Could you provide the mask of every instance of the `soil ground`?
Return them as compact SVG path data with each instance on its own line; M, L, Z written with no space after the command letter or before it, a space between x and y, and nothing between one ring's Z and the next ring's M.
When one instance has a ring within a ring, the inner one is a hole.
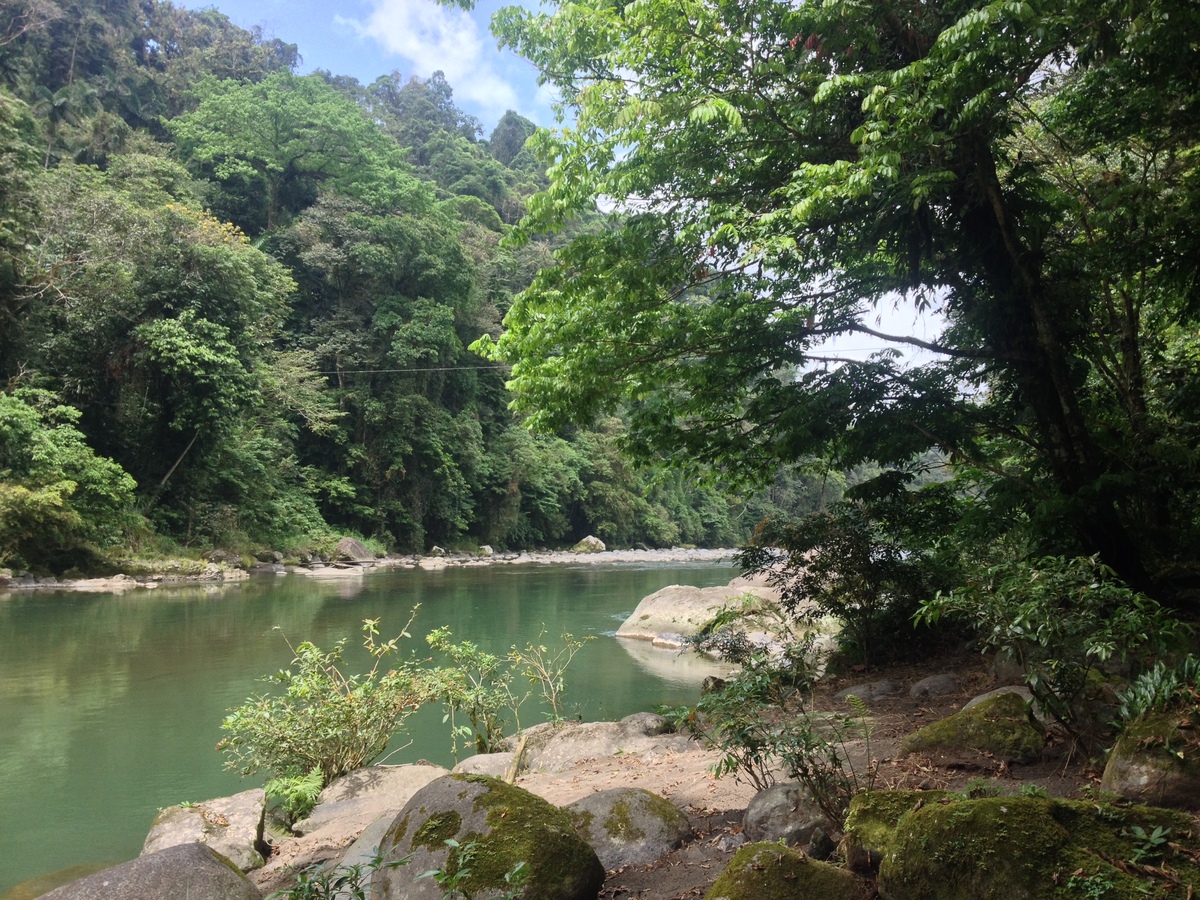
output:
M1034 784L1053 796L1072 796L1085 786L1098 784L1100 772L1095 762L1080 753L1068 753L1064 741L1052 741L1038 764L1012 767L988 757L948 764L922 756L901 757L900 743L905 735L961 709L967 700L1001 685L976 652L940 656L928 665L904 665L875 668L823 680L811 701L816 710L849 711L834 695L850 685L886 679L896 682L902 689L897 696L869 704L875 726L869 756L877 762L876 788L967 790L983 781L1003 793L1015 793L1024 784ZM729 777L717 780L706 770L716 757L698 746L694 751L651 758L629 756L592 760L557 776L536 775L518 779L518 783L556 804L567 804L591 792L625 786L641 787L668 798L688 814L697 839L651 865L609 871L601 897L643 900L690 900L703 896L745 838L741 834L745 809L756 790ZM917 700L908 697L908 688L923 677L947 671L960 678L961 689L952 694ZM851 747L860 767L868 761L865 745Z

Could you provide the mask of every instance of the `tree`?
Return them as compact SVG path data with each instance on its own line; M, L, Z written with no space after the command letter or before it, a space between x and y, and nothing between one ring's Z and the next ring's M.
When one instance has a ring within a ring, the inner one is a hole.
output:
M0 394L0 566L15 562L62 571L70 566L85 565L91 552L114 545L134 522L133 495L136 482L111 459L95 456L76 427L79 411L59 404L50 393L27 388Z
M525 234L556 227L606 200L611 227L573 239L514 305L492 354L515 362L511 385L535 424L549 428L625 406L631 418L630 448L646 459L665 451L681 464L716 464L732 474L767 476L781 463L821 456L844 468L872 459L895 471L932 445L974 468L997 512L1058 552L1097 552L1133 585L1163 591L1195 542L1200 498L1196 449L1174 438L1197 382L1193 351L1200 277L1200 87L1189 74L1200 61L1200 9L1185 0L1074 0L1059 4L974 0L887 3L661 0L629 5L578 0L541 14L508 7L494 21L503 41L533 61L575 114L576 124L533 138L551 165L551 187L531 200ZM856 364L822 351L828 338L847 335L930 352L932 361L904 366L889 350ZM935 340L887 331L870 318L894 307L909 318L936 311L946 324Z
M429 201L419 183L409 175L400 150L351 102L318 76L297 77L286 71L275 73L256 84L206 79L196 89L201 101L197 109L169 121L166 126L177 141L184 159L222 183L227 191L244 198L233 220L251 234L270 229L314 202L320 187L353 196L385 211L401 204L423 206Z

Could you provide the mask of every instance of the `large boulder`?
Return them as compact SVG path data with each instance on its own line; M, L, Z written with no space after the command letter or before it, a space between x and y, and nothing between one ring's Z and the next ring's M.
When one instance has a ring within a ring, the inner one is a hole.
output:
M44 900L202 900L262 900L262 895L236 866L204 844L185 842L101 871L65 885L43 895Z
M525 758L528 771L548 773L561 772L574 767L580 760L624 754L640 755L648 753L660 753L670 750L680 751L688 749L692 742L686 735L668 734L669 726L664 717L651 713L636 713L617 722L569 724L555 731L540 749L534 749L527 745Z
M963 710L907 736L901 744L906 753L922 753L945 763L977 764L986 759L1004 763L1031 763L1039 758L1045 744L1044 735L1030 722L1025 702L1018 694L1003 693L987 701Z
M416 793L394 821L379 846L384 863L408 857L408 864L395 868L380 867L372 876L372 885L381 900L441 900L444 890L431 878L418 879L419 874L439 870L453 873L458 870L464 849L470 848L469 874L462 886L474 900L497 898L509 890L504 877L522 862L529 873L518 895L523 900L595 900L604 879L604 869L594 851L577 834L567 813L536 796L496 778L474 775L450 775L434 781ZM446 845L453 838L461 847Z
M262 789L251 789L232 796L205 801L194 805L169 807L159 812L144 843L142 855L149 855L173 846L190 843L206 844L246 873L264 865L263 848L263 832L266 795Z
M589 535L581 540L571 548L573 553L600 553L605 552L607 548L603 541L593 535Z
M1042 900L1067 896L1143 897L1148 884L1142 866L1171 871L1181 885L1200 885L1200 868L1195 861L1196 843L1189 818L1180 812L1144 807L1121 808L1097 803L1022 797L961 799L950 796L913 805L910 792L904 792L904 808L889 835L881 831L874 839L880 850L878 889L883 900L960 900L964 898L1019 898ZM1170 835L1174 847L1149 848L1139 834L1153 834L1155 827ZM853 801L847 829L854 829L855 807ZM1185 887L1178 896L1192 893Z
M873 893L868 882L841 868L809 858L803 854L774 842L748 844L739 849L705 896L705 900L784 900L790 898L809 900L864 900Z
M374 821L385 815L395 815L420 789L434 780L449 773L447 769L434 765L415 764L395 766L371 766L358 769L336 779L323 789L310 815L294 824L292 830L298 835L313 835L333 829L343 835L359 833Z
M1102 789L1127 799L1156 805L1187 809L1200 809L1200 752L1192 736L1181 733L1182 718L1176 713L1158 713L1142 717L1126 727L1111 752L1103 774L1101 785Z
M604 869L610 870L627 865L642 865L654 862L692 838L693 832L686 816L666 799L640 788L618 788L591 794L565 807L578 833L595 851Z
M743 821L745 835L750 842L782 841L792 846L806 847L814 837L818 830L827 835L836 829L816 804L807 788L795 781L774 785L757 793L748 806Z
M344 537L338 541L333 558L355 562L374 561L374 554L361 541L350 537Z
M704 588L680 585L670 585L642 599L633 612L618 629L617 636L652 641L664 634L693 635L709 622L720 608L749 593L775 604L780 598L777 589L738 577L727 585Z

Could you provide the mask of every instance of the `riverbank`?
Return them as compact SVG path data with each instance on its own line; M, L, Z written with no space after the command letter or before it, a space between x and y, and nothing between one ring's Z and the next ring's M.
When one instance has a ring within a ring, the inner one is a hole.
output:
M235 583L253 576L294 575L321 578L358 578L370 572L418 568L431 571L450 568L524 565L603 564L659 564L732 561L736 549L671 548L615 550L593 552L561 551L526 551L506 553L448 553L360 558L314 557L302 562L286 561L281 554L273 561L259 559L249 563L230 559L228 555L217 550L200 560L180 559L130 562L127 571L100 578L73 578L39 577L27 572L0 569L0 598L9 592L42 590L117 593L138 589L155 589L163 585Z

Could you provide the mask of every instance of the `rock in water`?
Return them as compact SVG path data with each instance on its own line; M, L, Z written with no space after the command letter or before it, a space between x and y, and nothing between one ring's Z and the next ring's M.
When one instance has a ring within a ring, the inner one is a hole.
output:
M203 844L187 843L168 848L101 871L58 888L42 896L44 900L202 900L262 900L261 894L232 863Z
M418 879L419 874L437 870L456 872L465 849L470 847L469 873L462 888L475 900L489 900L508 892L505 875L524 862L529 875L518 895L523 900L595 900L604 879L604 869L594 851L577 835L567 813L527 791L491 777L476 775L452 775L440 778L418 791L396 818L379 846L385 863L408 857L408 864L395 868L380 867L372 876L372 886L381 900L441 900L445 891L431 878ZM458 849L445 845L448 838L460 842Z
M565 807L579 834L595 851L605 869L610 870L627 865L643 865L654 862L692 838L693 833L687 818L681 811L664 798L639 788L618 788L589 795Z

